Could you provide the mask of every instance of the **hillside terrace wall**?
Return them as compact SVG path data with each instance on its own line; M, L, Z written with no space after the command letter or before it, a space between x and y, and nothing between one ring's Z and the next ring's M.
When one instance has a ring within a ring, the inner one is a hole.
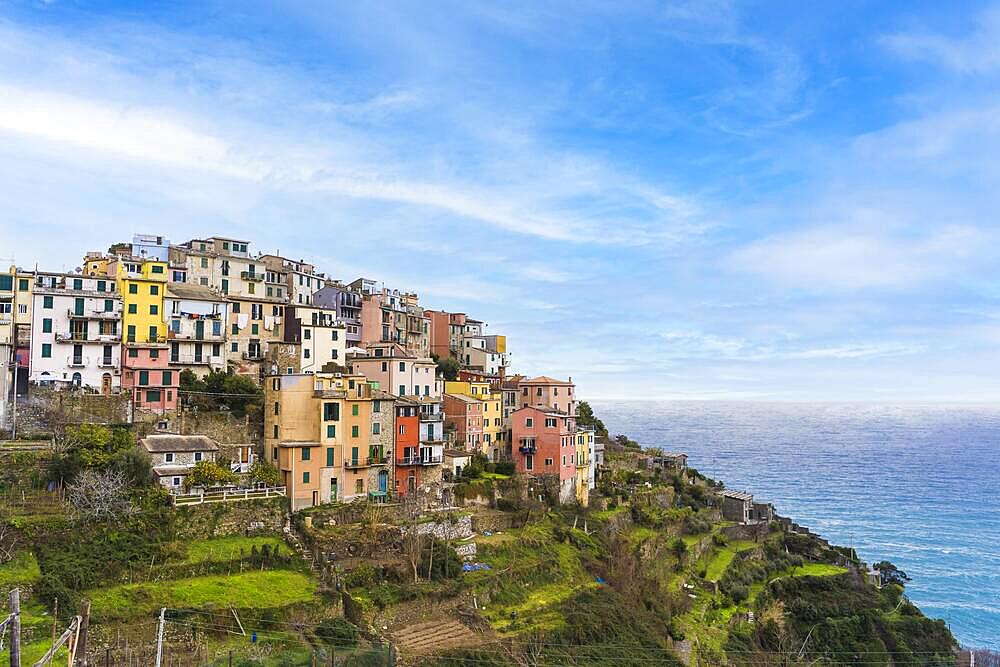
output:
M203 539L214 537L237 535L250 535L281 532L288 518L288 499L283 497L259 499L228 503L208 503L199 505L181 506L176 509L177 517L178 539Z

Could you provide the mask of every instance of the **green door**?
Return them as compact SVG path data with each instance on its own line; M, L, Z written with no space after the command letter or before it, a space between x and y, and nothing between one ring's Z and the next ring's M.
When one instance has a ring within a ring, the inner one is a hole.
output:
M204 320L197 320L195 324L195 338L198 340L204 340Z

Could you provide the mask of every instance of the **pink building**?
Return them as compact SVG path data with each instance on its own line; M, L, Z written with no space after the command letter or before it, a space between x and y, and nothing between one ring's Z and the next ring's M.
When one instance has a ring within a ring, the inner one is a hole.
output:
M122 388L132 393L133 406L137 410L160 413L177 409L178 402L179 371L168 367L169 353L166 347L125 345L122 361Z
M459 394L444 394L445 429L455 431L454 447L470 452L482 452L483 424L483 402L473 397Z
M574 435L576 429L574 417L561 411L524 407L511 414L511 433L512 455L516 470L520 473L531 476L556 476L559 481L559 502L570 502L575 496L574 486L576 475Z
M549 408L575 416L576 410L575 384L574 386L571 376L568 381L557 380L546 376L518 380L519 400L520 407Z

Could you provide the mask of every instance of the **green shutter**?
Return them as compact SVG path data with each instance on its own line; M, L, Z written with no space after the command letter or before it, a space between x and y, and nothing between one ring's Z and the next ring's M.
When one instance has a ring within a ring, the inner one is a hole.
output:
M172 371L162 371L162 385L168 386L172 384Z
M144 370L139 372L139 385L144 386L149 384L149 376L148 371Z
M327 437L330 438L335 438L336 436L336 426L332 424L331 425L327 425Z
M330 447L326 449L326 466L330 467L334 466L334 448Z
M352 437L356 438L359 437L359 428L357 425L353 425L355 426L352 426Z
M48 309L53 309L53 296L43 296L43 308Z
M44 318L42 322L42 329L43 333L52 333L52 318Z
M51 358L51 344L43 343L41 347L41 356L44 358Z

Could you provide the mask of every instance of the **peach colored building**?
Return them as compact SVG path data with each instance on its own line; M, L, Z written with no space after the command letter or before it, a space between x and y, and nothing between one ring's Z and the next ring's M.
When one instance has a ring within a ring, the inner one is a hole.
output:
M445 393L444 398L445 428L454 433L454 447L471 452L481 452L483 448L483 401L470 395Z
M518 381L519 399L520 407L549 408L562 411L571 415L576 415L576 404L575 387L570 376L568 381L557 380L547 376L540 376L529 379L522 379Z
M531 407L524 407L511 414L512 455L517 471L522 474L534 476L557 476L559 481L559 502L571 502L575 496L576 467L575 418L561 411Z

